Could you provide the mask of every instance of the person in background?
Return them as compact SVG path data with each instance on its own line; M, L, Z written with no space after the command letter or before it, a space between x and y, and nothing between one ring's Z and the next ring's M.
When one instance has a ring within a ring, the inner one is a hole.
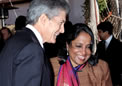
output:
M56 38L60 33L64 33L64 24L66 20L66 17L69 12L69 5L67 1L65 0L32 0L32 1L27 12L27 23L26 27L23 28L23 30L17 31L7 42L2 51L0 55L0 86L51 86L52 82L51 80L52 76L50 65L49 63L50 63L46 57L45 52L43 45L46 42L50 43L54 43L56 42Z
M4 41L2 33L0 31L0 52L1 52L4 46Z
M61 54L56 57L50 59L53 67L55 79L55 86L112 86L112 84L109 70L108 65L105 61L97 59L99 58L94 55L93 54L94 41L94 37L93 33L89 27L86 24L78 23L74 25L73 26L71 30L70 28L70 32L67 34L66 38L66 49L63 51L59 51L62 52L67 52L68 54L69 55L64 55L67 53L58 53ZM64 63L60 65L59 62L61 60L59 56L61 56L65 58L65 56L67 56L66 62L64 59Z
M26 16L21 15L17 17L15 23L15 31L20 30L24 27L26 26Z
M107 21L103 22L100 22L102 23L98 24L97 28L98 30L98 34L100 38L101 41L98 43L97 48L97 54L99 58L107 62L109 66L112 80L113 86L120 86L121 81L122 83L121 79L121 76L120 76L122 72L121 70L122 70L119 66L120 64L121 66L122 61L121 59L122 55L121 50L122 52L122 44L119 40L114 37L113 32L113 26L111 22Z
M12 33L9 28L5 27L2 27L2 29L0 31L2 33L4 41L8 40L13 34Z

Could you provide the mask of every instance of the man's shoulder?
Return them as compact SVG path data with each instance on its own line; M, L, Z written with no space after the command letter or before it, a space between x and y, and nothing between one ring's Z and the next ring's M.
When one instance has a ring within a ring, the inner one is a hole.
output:
M34 40L37 38L35 37L34 36L31 32L32 31L28 30L24 29L26 30L21 30L17 32L6 42L5 49L8 50L8 49L12 49L13 50L8 52L12 52L14 51L17 52L15 51L21 49L31 43L34 43Z
M122 44L122 42L118 39L114 37L113 37L111 41L111 42L115 42L121 44Z
M25 42L29 42L33 40L32 39L34 36L31 30L30 30L26 28L25 29L18 31L13 35L10 41L13 42L15 42L16 40L16 42L24 44Z
M116 47L117 48L122 48L122 42L118 39L117 39L114 37L113 37L110 43L111 45Z
M94 67L95 69L104 70L108 70L109 69L108 64L106 61L99 59L98 62L99 63L95 66Z

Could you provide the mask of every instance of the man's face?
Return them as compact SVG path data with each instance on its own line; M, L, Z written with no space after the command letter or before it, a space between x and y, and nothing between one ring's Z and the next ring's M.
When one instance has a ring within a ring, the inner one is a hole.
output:
M45 39L46 37L46 42L51 43L55 43L56 42L56 38L60 33L64 33L64 24L66 20L66 12L64 11L60 11L58 16L56 16L51 19L49 19L48 24L46 25L48 25L46 29L47 29L46 33L44 34L46 34Z
M106 32L103 32L100 28L98 31L98 34L100 38L100 40L105 40L106 36Z

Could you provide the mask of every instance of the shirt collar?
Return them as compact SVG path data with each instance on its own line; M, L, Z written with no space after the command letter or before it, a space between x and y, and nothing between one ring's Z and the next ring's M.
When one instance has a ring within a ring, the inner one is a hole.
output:
M37 38L39 42L43 49L43 41L42 37L38 31L37 32L36 28L29 24L27 24L26 27L32 31L33 33L34 31L34 33Z
M113 36L111 35L106 41L105 39L106 43L107 48L109 44L112 39Z

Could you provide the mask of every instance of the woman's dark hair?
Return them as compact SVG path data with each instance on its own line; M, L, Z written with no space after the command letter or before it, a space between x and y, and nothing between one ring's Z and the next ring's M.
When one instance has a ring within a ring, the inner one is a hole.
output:
M94 36L92 31L86 24L80 23L76 23L78 24L73 25L73 27L72 27L67 35L66 43L69 45L69 43L70 45L72 41L76 39L81 32L85 32L89 34L91 38L91 47L90 48L91 52L93 52L94 42ZM92 54L88 61L90 63L88 64L95 65L97 62L97 58L93 55ZM62 49L65 50L66 52L66 49ZM62 51L61 50L61 52L62 52ZM61 56L61 55L60 54L60 56Z
M69 34L68 33L66 42L69 44L78 37L78 36L81 32L85 32L89 34L91 38L91 49L90 47L91 51L91 53L93 48L94 42L94 36L91 29L85 24L80 23L76 23L78 24L73 25L73 27Z

